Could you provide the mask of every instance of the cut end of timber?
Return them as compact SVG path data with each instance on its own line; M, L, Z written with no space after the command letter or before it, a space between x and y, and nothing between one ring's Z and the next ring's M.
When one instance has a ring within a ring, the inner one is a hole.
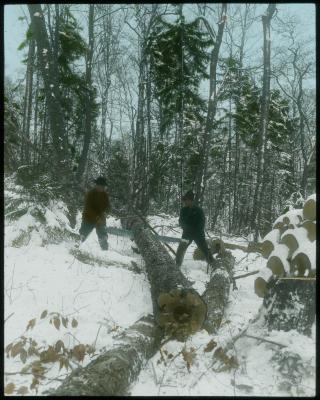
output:
M271 253L274 249L274 245L272 241L268 240L267 240L263 242L261 246L262 248L261 255L265 258L267 259Z
M311 220L312 221L316 219L316 199L314 198L308 198L303 207L303 218L307 220Z
M200 296L193 289L175 289L167 293L161 293L158 298L158 303L160 311L158 322L161 327L164 328L166 334L172 336L178 340L183 341L190 335L195 333L202 328L203 323L206 317L207 308L206 305Z
M289 273L289 269L287 265L288 263L277 256L271 256L268 260L267 264L267 268L269 268L272 272L275 275L281 277L286 275L286 271L287 269Z
M294 276L300 277L309 276L312 269L311 261L310 260L307 254L306 254L302 252L296 255L292 261L291 265Z
M258 297L264 298L265 295L267 290L267 282L261 277L257 277L255 281L254 286L255 293L256 293Z
M315 221L307 220L305 221L303 221L300 226L304 228L307 232L307 236L310 241L313 242L315 239L316 241L316 225Z

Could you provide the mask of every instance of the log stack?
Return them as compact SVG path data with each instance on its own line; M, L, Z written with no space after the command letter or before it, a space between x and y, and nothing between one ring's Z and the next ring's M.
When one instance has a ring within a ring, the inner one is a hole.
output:
M295 329L305 334L310 334L315 314L315 288L316 262L315 258L316 250L316 195L314 194L306 199L303 209L290 210L286 214L282 215L274 222L272 231L267 234L261 244L261 255L267 259L266 267L255 280L254 289L256 295L264 299L262 304L268 311L265 318L270 329L280 329L284 330Z

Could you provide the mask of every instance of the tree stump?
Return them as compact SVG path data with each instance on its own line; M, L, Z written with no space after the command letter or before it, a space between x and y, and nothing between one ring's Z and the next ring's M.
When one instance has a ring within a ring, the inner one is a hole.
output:
M282 330L287 331L294 329L303 334L310 335L312 325L315 319L315 280L294 278L289 278L279 279L272 277L267 284L268 289L263 301L263 305L267 311L265 314L265 321L269 330Z

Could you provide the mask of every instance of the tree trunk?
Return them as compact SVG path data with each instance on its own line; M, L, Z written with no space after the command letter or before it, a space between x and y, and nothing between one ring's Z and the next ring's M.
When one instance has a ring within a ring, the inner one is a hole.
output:
M68 150L65 132L65 125L64 114L61 105L58 81L55 64L58 61L53 59L51 46L50 46L43 13L40 4L28 4L28 8L30 14L33 34L37 45L38 58L41 74L43 79L48 109L48 113L55 154L57 158L56 173L63 174L66 178L69 174L68 163Z
M227 251L223 251L214 260L215 262L213 266L214 270L207 285L202 297L207 306L207 315L203 327L211 334L216 333L220 326L222 320L229 296L231 276L233 276L233 270L235 262L235 258Z
M149 229L144 228L144 224L137 219L133 219L129 224L133 232L134 239L144 260L147 273L151 288L151 293L154 315L156 323L165 330L165 334L169 335L178 340L185 340L189 335L198 331L202 326L206 313L206 305L196 291L190 287L191 283L187 280L161 243L155 240L154 236Z
M311 328L315 319L315 280L306 280L294 278L288 279L277 279L273 278L268 281L266 294L264 298L263 305L266 310L265 317L265 321L269 330L273 329L287 331L294 329L303 334L307 335L311 335Z
M34 39L31 39L29 47L28 60L26 78L26 86L24 104L23 132L24 139L22 143L22 163L30 164L30 148L29 144L30 138L30 130L32 111L33 77L34 66L35 50L35 43Z
M142 318L122 333L116 337L117 343L114 347L98 357L83 368L78 368L70 374L59 388L46 394L54 396L122 396L129 395L129 387L137 378L146 361L153 356L158 349L164 332L155 324L153 317L150 315Z
M89 4L89 21L88 25L89 41L89 45L86 62L86 83L87 95L86 99L85 122L84 141L82 151L78 168L76 176L76 180L80 183L84 172L87 161L90 144L92 133L92 125L93 121L92 114L93 93L92 88L92 62L94 47L94 4Z
M212 129L213 121L215 117L217 105L216 80L216 73L218 62L218 58L224 30L226 19L227 3L223 3L220 18L218 31L214 48L211 54L210 67L210 81L209 98L207 115L205 129L204 128L203 139L200 153L201 155L201 160L196 181L195 194L195 199L198 204L202 206L205 188L205 180L208 166L210 133Z
M259 226L256 219L257 219L258 210L261 205L263 189L263 180L264 158L264 154L269 115L270 89L270 48L271 50L270 41L270 25L272 17L276 9L276 4L269 4L266 14L262 16L264 38L263 57L264 61L263 84L261 104L260 133L259 139L258 160L256 179L256 184L253 201L253 209L251 217L251 228L254 229L255 241L257 241L258 237Z

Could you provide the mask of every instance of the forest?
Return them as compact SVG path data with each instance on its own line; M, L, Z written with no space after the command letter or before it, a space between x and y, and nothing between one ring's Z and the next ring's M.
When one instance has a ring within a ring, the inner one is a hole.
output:
M18 80L4 70L5 302L6 359L5 394L104 395L273 395L310 396L315 394L315 346L316 144L315 37L307 37L297 11L285 12L283 4L227 3L104 4L26 4L19 8L19 21L25 25L25 35L16 51L20 54L23 73ZM105 177L111 205L107 223L110 249L103 254L94 235L79 245L79 230L86 193L99 175ZM181 269L174 262L181 233L178 217L186 192L193 191L195 204L204 210L206 242L214 256L214 270L210 270L201 251L190 245ZM294 377L284 374L274 383L273 371L286 363L297 371ZM270 370L259 375L256 364L261 351ZM67 342L58 335L63 330L77 329L81 330ZM240 354L252 362L251 373L245 373ZM209 382L219 373L224 376L214 389ZM92 305L82 315L79 311L88 301ZM76 307L74 298L88 292ZM273 343L278 351L267 358ZM194 384L186 384L191 372ZM40 340L48 336L47 342L40 347ZM107 281L109 298L104 300ZM261 338L253 348L252 340Z

